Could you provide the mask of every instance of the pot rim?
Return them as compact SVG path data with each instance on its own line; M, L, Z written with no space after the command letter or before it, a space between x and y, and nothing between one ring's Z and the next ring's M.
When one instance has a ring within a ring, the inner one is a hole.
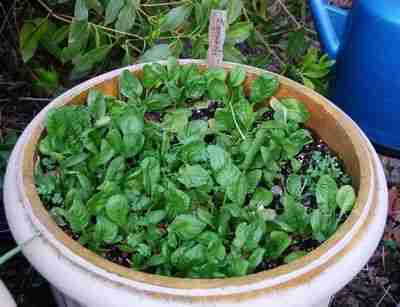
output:
M169 277L134 271L105 259L84 247L64 233L62 229L58 227L44 207L36 191L33 174L36 148L37 143L44 128L43 123L45 115L50 108L59 107L83 96L87 90L106 81L114 79L126 68L132 72L141 70L145 63L119 69L106 73L82 83L74 87L55 99L45 108L39 114L31 124L31 134L22 149L21 160L22 166L19 172L19 187L24 198L24 205L33 223L41 232L44 237L63 255L73 262L91 272L96 272L105 277L138 287L146 285L151 289L181 295L195 296L199 294L209 296L217 294L213 289L228 288L234 293L269 287L284 288L292 285L303 284L327 268L332 261L332 257L339 257L343 250L350 250L355 237L362 227L371 216L373 197L369 192L374 190L376 177L373 167L373 158L371 153L368 149L371 145L362 132L352 120L324 97L288 78L269 72L278 78L281 84L290 87L295 88L311 98L317 104L323 105L324 109L339 123L344 127L349 138L356 144L354 148L360 163L360 181L357 202L350 215L347 219L338 229L333 236L307 255L297 260L273 269L241 277L235 277L220 279L196 279ZM226 62L221 66L226 69L231 69L236 66L241 66L247 71L257 75L267 71L240 64ZM205 65L204 60L179 60L182 65L194 63L200 65ZM102 89L116 95L115 88L112 84ZM186 290L198 290L191 293ZM158 63L165 64L165 60Z

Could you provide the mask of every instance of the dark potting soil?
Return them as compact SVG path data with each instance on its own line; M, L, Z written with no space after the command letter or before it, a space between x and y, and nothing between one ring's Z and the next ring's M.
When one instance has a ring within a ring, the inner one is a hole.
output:
M222 106L221 104L215 101L210 101L207 108L196 108L192 109L192 114L190 118L190 120L207 120L211 118L214 118L214 115L217 109L217 108Z

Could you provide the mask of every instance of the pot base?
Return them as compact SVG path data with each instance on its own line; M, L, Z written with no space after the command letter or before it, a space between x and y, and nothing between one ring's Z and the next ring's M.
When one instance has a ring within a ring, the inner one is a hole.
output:
M88 307L88 306L77 303L76 301L70 298L66 295L57 289L53 286L50 287L52 291L58 307ZM329 307L332 297L331 297L326 300L324 300L320 302L308 307Z

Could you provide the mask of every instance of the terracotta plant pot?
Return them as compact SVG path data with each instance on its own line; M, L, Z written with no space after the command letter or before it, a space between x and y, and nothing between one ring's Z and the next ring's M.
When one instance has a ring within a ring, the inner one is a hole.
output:
M237 278L199 280L165 277L133 271L102 258L71 239L54 222L42 204L35 189L33 174L37 143L43 131L43 121L48 110L63 105L84 103L89 89L95 88L109 95L118 95L118 78L121 68L85 82L63 94L47 106L27 127L14 150L9 163L6 177L4 199L8 221L17 242L24 242L38 229L42 234L24 249L24 254L34 266L54 287L61 306L63 302L70 306L94 306L99 307L124 306L237 306L312 306L319 307L328 306L330 297L349 282L364 266L376 248L383 233L387 211L387 195L386 182L380 162L370 142L352 120L330 102L318 94L286 78L277 75L281 84L277 97L294 97L304 102L312 114L307 126L314 130L344 161L347 172L351 175L358 194L356 205L348 219L329 240L301 259L268 271ZM246 88L264 70L243 66L247 72ZM197 63L202 69L206 67L203 61L182 60L181 64ZM136 65L129 68L133 73L140 74L143 65ZM223 67L228 70L239 64L225 63Z

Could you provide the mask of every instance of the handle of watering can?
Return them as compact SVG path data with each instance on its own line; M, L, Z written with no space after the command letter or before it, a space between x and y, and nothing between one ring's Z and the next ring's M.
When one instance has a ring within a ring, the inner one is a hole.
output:
M319 35L322 44L325 51L332 59L336 60L337 55L342 41L343 34L345 30L349 14L348 10L341 9L335 6L331 5L325 0L309 0L310 5L312 14L314 19L315 26Z

